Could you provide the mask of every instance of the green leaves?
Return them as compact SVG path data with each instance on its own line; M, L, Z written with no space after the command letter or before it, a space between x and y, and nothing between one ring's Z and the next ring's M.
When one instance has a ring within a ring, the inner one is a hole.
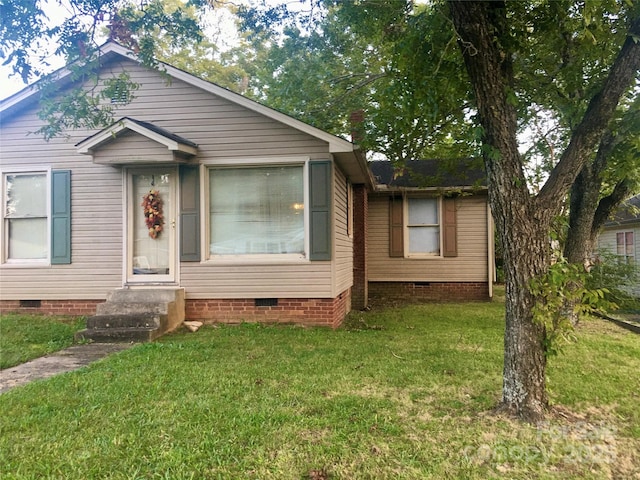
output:
M102 127L109 124L113 121L113 114L116 106L129 103L134 97L134 92L139 88L139 84L134 83L126 73L122 72L117 77L101 78L96 75L89 75L85 84L71 89L67 94L61 97L55 96L55 90L49 93L48 88L54 86L45 84L38 114L39 118L44 121L44 125L34 133L43 135L46 140L65 134L70 129L86 128L93 129Z
M439 4L414 6L412 2L337 2L328 0L310 2L311 8L297 13L255 9L241 11L244 29L253 34L255 49L269 47L264 51L266 60L253 80L259 93L258 99L273 107L338 135L348 135L353 128L365 132L357 142L366 150L378 152L393 161L438 156L468 156L475 152L476 143L468 141L472 124L468 120L469 90L456 46L454 33ZM350 113L365 110L365 124L353 127L349 121Z
M549 267L547 274L531 279L529 286L529 290L535 297L536 302L532 310L534 321L545 328L544 344L547 356L557 355L561 350L563 344L575 340L573 320L584 318L594 313L616 309L617 305L608 299L609 289L602 287L595 288L589 280L589 273L585 271L583 265L567 263L565 259L561 259Z
M65 133L65 129L83 126L90 128L104 126L113 120L112 115L111 96L117 89L120 103L130 101L137 86L122 76L107 80L99 77L97 47L105 41L105 30L109 31L109 37L134 50L145 65L153 68L157 66L155 51L157 40L166 39L176 45L190 45L201 40L202 34L193 5L203 8L209 8L205 1L190 2L191 7L181 2L175 2L175 8L165 9L166 1L161 0L139 3L127 0L72 0L62 11L57 11L56 1L47 5L42 1L9 0L3 7L0 28L0 56L4 65L9 67L26 82L40 79L49 66L50 56L63 57L72 73L70 78L77 82L61 99L55 98L59 93L50 78L40 82L42 105L40 117L47 123L38 132L48 138Z

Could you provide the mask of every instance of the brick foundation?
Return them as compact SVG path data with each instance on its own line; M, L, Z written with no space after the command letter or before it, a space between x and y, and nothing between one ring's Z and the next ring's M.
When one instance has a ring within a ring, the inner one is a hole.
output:
M186 299L186 320L198 320L207 323L238 323L242 322L289 323L313 326L328 326L334 328L340 326L346 315L351 309L351 291L347 290L334 299L277 299L277 306L256 306L256 299L212 299L202 300ZM97 305L105 300L3 300L0 303L0 313L44 314L49 315L87 316L95 315Z
M0 313L44 314L47 315L66 315L70 316L95 315L97 304L105 302L102 300L7 300L2 300L0 303Z
M383 304L389 302L409 302L450 301L484 301L489 300L489 289L487 283L479 282L369 282L369 296L372 303L377 304Z
M341 325L346 315L351 310L351 291L347 290L334 299L319 298L315 299L277 299L277 306L256 306L256 299L186 299L186 320L208 323L231 323L250 322L300 324L310 326L325 326L336 328Z

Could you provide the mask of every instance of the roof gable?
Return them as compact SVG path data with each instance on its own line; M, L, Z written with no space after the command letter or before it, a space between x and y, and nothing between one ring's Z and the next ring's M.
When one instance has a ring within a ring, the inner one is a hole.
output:
M90 154L104 144L112 141L125 132L129 131L133 131L162 145L166 146L168 150L185 154L191 156L197 154L197 144L150 123L137 120L128 117L124 117L104 129L76 144L78 153L86 154Z
M618 208L611 219L604 224L605 227L611 227L632 224L640 224L640 195L637 195L622 203Z
M172 77L211 93L243 107L301 131L328 143L330 153L351 152L359 148L346 140L319 129L241 95L215 84L199 78L191 74L163 62L158 62L161 70ZM0 114L6 115L18 108L21 104L30 100L36 100L39 90L37 82L17 93L0 101ZM118 56L141 63L134 53L126 48L110 40L99 48L99 54L103 62ZM72 82L72 73L69 68L64 67L49 76L56 82L63 86Z

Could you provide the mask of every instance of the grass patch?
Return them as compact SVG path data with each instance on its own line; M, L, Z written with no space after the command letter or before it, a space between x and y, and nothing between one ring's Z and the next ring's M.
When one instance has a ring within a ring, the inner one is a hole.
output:
M5 314L0 316L0 369L8 368L27 361L65 348L73 344L73 334L84 327L84 318L77 318L16 314Z
M522 424L489 413L500 397L502 364L503 306L495 303L414 306L354 314L341 330L253 325L204 327L196 334L178 333L119 353L78 371L14 389L0 396L0 463L3 479L66 478L140 479L145 478L296 479L555 478L570 479L631 478L640 470L640 444L637 372L640 368L640 346L635 335L595 319L578 330L579 343L570 345L549 366L553 400L562 403L565 411L540 427Z

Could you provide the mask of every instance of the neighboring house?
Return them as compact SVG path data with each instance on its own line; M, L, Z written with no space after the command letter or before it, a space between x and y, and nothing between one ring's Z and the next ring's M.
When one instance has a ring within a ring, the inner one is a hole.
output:
M388 235L378 217L388 215L389 198L404 199L406 211L413 212L414 190L383 183L379 192L363 154L356 145L166 64L162 74L141 65L130 51L112 42L102 47L101 75L115 75L126 72L139 87L131 104L123 105L113 98L117 121L102 130L70 130L48 142L32 133L41 127L38 86L32 86L0 102L0 167L2 198L0 269L0 306L1 310L92 315L112 290L174 289L182 292L186 319L227 322L260 320L338 326L350 309L366 307L368 282L413 282L414 286L441 283L444 290L473 289L470 298L488 298L490 291L491 229L484 189L479 194L465 183L457 200L442 199L442 189L426 189L420 208L430 209L430 223L419 227L402 220L408 251L389 256L380 245ZM74 77L63 68L56 78L62 94ZM429 241L429 251L413 252L413 235ZM449 215L455 216L458 241L450 239ZM395 239L400 225L391 225Z
M611 220L606 222L598 238L598 251L606 251L619 257L621 261L633 264L637 266L640 265L640 194L623 203L618 209ZM636 295L640 296L640 285L630 285L630 291Z

